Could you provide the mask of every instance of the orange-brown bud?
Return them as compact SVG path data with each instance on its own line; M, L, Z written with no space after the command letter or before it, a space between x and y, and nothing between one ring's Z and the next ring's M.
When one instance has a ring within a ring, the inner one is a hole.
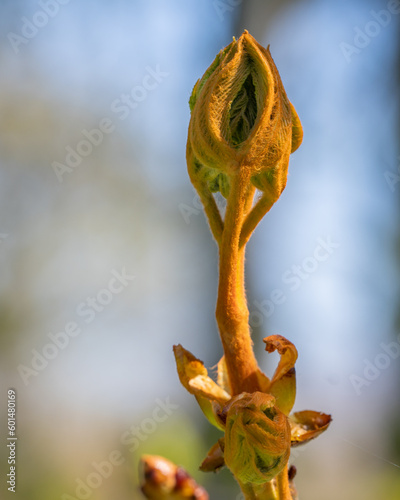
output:
M172 462L160 456L148 455L141 456L140 469L141 480L142 484L141 489L144 495L150 500L209 500L208 493L200 486L196 482L183 468L177 466Z
M246 30L239 39L235 40L219 53L202 78L196 84L190 99L191 115L188 138L188 166L190 175L208 183L211 192L220 191L226 197L230 187L230 175L237 173L239 169L248 169L254 185L261 190L271 192L276 200L285 186L290 153L298 147L302 140L302 131L299 119L285 92L277 69L268 49L264 49Z
M244 393L232 399L227 408L224 457L226 464L241 483L261 484L271 480L284 468L288 461L290 453L290 427L288 419L275 405L275 400L273 396L258 392L250 394Z

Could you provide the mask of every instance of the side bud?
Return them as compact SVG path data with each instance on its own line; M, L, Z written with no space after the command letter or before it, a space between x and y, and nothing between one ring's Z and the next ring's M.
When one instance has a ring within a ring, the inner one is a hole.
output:
M143 455L139 465L139 472L142 486L141 490L145 497L150 500L209 500L209 494L200 486L196 482L183 468L177 466L172 462L160 456L148 455Z
M238 480L243 483L261 484L271 480L282 471L288 461L290 453L290 425L288 419L275 405L275 400L273 396L259 392L251 393L244 393L232 399L227 406L224 458L226 464Z

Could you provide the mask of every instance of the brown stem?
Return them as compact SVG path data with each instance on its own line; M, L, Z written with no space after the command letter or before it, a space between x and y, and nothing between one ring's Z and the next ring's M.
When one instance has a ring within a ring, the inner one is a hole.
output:
M220 244L223 230L224 224L222 220L221 215L215 200L212 194L205 183L196 180L192 180L195 187L203 205L207 218L209 222L210 228L213 235L218 244Z
M216 316L224 351L233 396L242 392L254 392L260 389L257 376L258 366L253 351L248 320L249 314L245 294L244 268L245 246L239 249L239 242L244 218L250 204L249 197L255 193L248 189L249 183L249 176L244 169L240 169L239 173L231 177L231 187L226 209L223 232L219 248L219 283Z
M248 483L244 484L239 483L243 494L245 498L245 500L257 500L257 497L251 484ZM272 499L270 500L275 500L273 499Z
M271 481L260 485L253 485L248 483L246 484L239 483L239 484L244 495L246 500L278 500L275 489Z
M239 247L245 246L255 228L264 216L271 208L275 202L275 201L268 193L264 193L251 210L247 216L244 222L240 237Z
M253 207L254 188L250 187L250 177L245 169L241 169L238 173L230 178L231 184L221 236L219 243L219 283L216 316L224 351L226 364L230 382L232 396L245 392L251 393L260 390L258 379L258 366L253 350L248 321L249 317L245 292L245 276L244 272L245 256L245 245L251 233L261 216L268 208L264 197ZM292 500L290 495L287 466L278 477L275 486L271 481L260 485L239 483L246 500Z
M278 499L281 500L292 500L292 497L290 491L289 484L288 469L288 465L286 465L284 469L280 472L276 478L277 484Z

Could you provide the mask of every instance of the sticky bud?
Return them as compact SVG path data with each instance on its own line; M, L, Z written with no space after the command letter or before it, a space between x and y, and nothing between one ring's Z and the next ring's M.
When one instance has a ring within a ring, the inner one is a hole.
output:
M211 192L220 191L226 198L229 193L231 176L244 169L251 175L251 180L256 187L277 199L286 184L289 156L302 142L302 128L296 112L287 97L278 72L269 50L262 47L246 30L239 39L235 40L219 53L204 75L196 84L189 102L191 110L187 149L188 169L194 185L200 181L207 183Z
M139 465L139 470L141 478L141 490L147 499L152 500L209 500L208 493L200 486L196 482L183 468L177 466L172 462L160 456L148 455L143 455Z
M232 399L227 408L224 457L226 464L240 482L245 483L261 484L271 480L284 468L288 461L290 452L290 427L288 419L276 406L274 397L264 393L256 392L251 394L244 393Z

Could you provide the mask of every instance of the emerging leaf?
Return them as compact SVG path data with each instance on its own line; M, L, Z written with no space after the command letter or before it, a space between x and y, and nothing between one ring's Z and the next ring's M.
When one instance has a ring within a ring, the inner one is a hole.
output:
M281 357L272 379L268 392L276 398L277 405L282 412L288 415L293 407L296 395L296 375L294 366L298 356L296 348L293 344L284 337L280 335L274 335L265 338L266 350L271 353L277 350Z
M241 483L248 483L261 484L271 480L285 467L288 461L290 452L290 426L287 418L275 405L275 400L272 396L258 392L250 394L244 393L233 398L228 405L226 424L224 457L226 464Z
M225 465L223 448L224 450L224 438L222 438L216 443L215 443L209 451L206 457L203 461L199 469L204 472L215 472L222 468Z
M230 399L230 395L209 377L207 369L204 366L203 362L196 358L193 354L186 350L181 345L173 346L179 378L182 384L188 392L194 395L200 407L207 418L216 428L223 429L223 426L217 415L223 405Z
M332 420L331 416L320 412L306 410L306 411L297 412L290 416L289 420L291 428L291 445L294 447L304 444L320 435L322 433L328 428Z

